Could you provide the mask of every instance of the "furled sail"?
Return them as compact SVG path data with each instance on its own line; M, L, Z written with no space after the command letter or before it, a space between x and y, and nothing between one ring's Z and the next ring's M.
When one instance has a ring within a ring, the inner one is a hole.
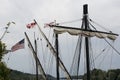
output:
M87 30L78 28L74 28L62 26L53 25L49 25L49 26L54 28L55 33L60 34L67 32L72 35L81 35L87 37L92 37L105 38L109 38L111 40L115 40L118 35L119 34L115 34L111 32L108 33L108 32L97 31L93 30Z

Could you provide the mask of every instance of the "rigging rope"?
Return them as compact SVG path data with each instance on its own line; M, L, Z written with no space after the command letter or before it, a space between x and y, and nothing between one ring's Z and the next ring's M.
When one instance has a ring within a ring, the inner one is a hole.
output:
M80 35L78 38L77 45L75 51L75 52L72 63L70 70L70 72L73 76L74 75L78 76L79 72L80 60L82 47L82 41L83 37ZM84 23L83 25L84 21L82 21L81 29L82 27L83 29Z
M116 49L104 38L104 40L116 51L120 56L120 52ZM112 31L105 29L107 28L103 28L106 30L110 32ZM90 21L94 22L95 24L95 22L90 19ZM98 25L102 27L102 26L96 23ZM91 27L95 27L91 24L89 24L93 26ZM96 27L95 30L97 31ZM101 33L100 35L102 36Z
M89 24L95 29L93 30L98 30L90 23Z
M99 68L107 55L107 52L106 53L106 54L101 61L99 65ZM109 47L107 51L108 51L110 50L110 47Z
M48 61L49 61L47 67L47 71L46 69L47 73L48 74L52 74L53 66L53 55L50 55Z
M48 61L48 66L47 71L51 74L52 74L53 64L53 59L54 59L53 55L49 54L50 55ZM51 44L55 43L54 42L54 36L53 36L54 34L52 36L53 38L52 39ZM47 37L50 37L50 33L51 29L49 32L49 36ZM48 48L46 46L47 51L48 53Z
M94 69L95 68L95 64L93 55L93 51L91 41L91 37L89 40L89 46L90 44L89 48L90 46L89 52L90 50L90 62L91 66L90 64L91 69Z
M116 52L120 55L120 52L116 49L105 39L104 39L114 50Z
M115 49L115 47L110 42L107 41L107 39L104 38L105 41L107 42L108 45L116 52L120 55L120 52L117 49ZM97 23L91 20L91 19L89 20L97 25L105 29L106 31L112 32L111 31L103 27ZM110 63L110 69L112 64L112 56L111 56L111 60L110 61L111 61ZM91 23L89 23L97 31L97 29ZM102 59L101 63L99 64L99 67L101 65L102 61L105 59L105 57ZM95 60L97 57L100 56L100 54L94 59ZM105 49L103 49L103 52L105 51ZM103 36L100 34L100 35ZM113 51L112 52L113 53ZM111 54L112 55L112 54Z
M42 42L42 37L41 39L41 43L43 56L43 60L45 64L44 65L45 69L48 74L52 74L52 70L53 66L52 68L53 64L53 55L50 54L48 55L45 54L50 52L49 51L47 47L48 47L48 45L47 43L44 50L43 46L44 48L43 43L45 45L43 41ZM51 31L51 28L48 33L48 40L50 38L51 34L50 35ZM54 40L52 37L52 43L53 45L53 40ZM49 58L46 57L47 55L48 57ZM41 37L41 36L40 35L40 37ZM53 35L53 37L54 37L54 36Z
M112 57L113 53L113 48L112 50L110 62L110 70L112 66L112 59L113 55Z
M60 25L65 24L71 23L83 20L81 19L78 19L69 21L58 23L56 24L62 24Z
M91 19L89 19L89 20L97 25L105 30L109 32L112 32L110 30L104 27ZM95 28L95 27L94 26L94 28Z
M102 56L102 53L108 48L106 47L94 58L94 62L101 54Z
M30 65L32 62L32 67L30 69L33 74L35 70L35 66L36 66L34 61L36 60L34 59L33 55L30 50L32 50L29 46L28 44L29 49L27 50L30 52L27 52L32 54L28 55L28 59L31 59L29 61Z
M87 72L86 67L86 54L84 54L84 73L86 73ZM84 45L84 52L86 52L85 47Z
M44 65L43 63L44 67L45 69L46 67L45 68L46 62L46 60L44 55L45 53L43 46L42 38L40 39L41 45L41 46L43 57Z
M73 58L72 65L70 69L70 73L73 75L78 75L79 69L80 60L81 50L82 40L82 36L79 36L77 43L76 50L75 48L75 53Z

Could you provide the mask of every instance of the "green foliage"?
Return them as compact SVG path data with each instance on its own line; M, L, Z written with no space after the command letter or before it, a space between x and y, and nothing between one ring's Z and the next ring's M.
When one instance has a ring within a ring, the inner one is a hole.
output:
M3 55L5 54L6 48L5 44L0 41L0 80L9 80L9 72L10 72L8 68L6 67L5 63L1 62Z
M3 56L6 49L6 48L5 44L0 41L0 61L1 61Z
M120 80L120 74L119 74L116 80Z
M95 69L91 71L91 76L92 74L91 79L92 80L105 80L106 72L99 69Z
M107 75L108 80L120 80L120 69L110 69L112 70L108 70Z
M106 72L102 70L98 69L93 69L91 72L91 80L120 80L120 69L113 69L109 70ZM83 75L83 80L88 80L86 78L86 74Z
M105 79L106 77L106 72L99 69L93 69L91 72L91 80L107 80ZM88 80L86 79L86 75L85 73L84 78L83 80Z
M3 62L0 62L0 80L9 80L9 75L10 71L9 70Z
M109 73L108 79L111 80L116 80L116 78L117 76L115 72L109 72L108 75Z
M36 75L35 74L31 74L25 73L19 71L13 70L11 70L10 77L11 80L36 80ZM53 76L47 75L47 80L56 80ZM42 75L39 75L38 78L40 80L45 80L43 79L42 79Z

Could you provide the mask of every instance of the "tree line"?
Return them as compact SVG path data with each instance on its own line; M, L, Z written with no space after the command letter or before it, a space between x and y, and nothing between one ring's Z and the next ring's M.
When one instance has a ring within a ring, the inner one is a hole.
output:
M107 71L106 71L99 69L93 69L91 72L91 80L120 80L120 69L111 69ZM86 80L86 74L84 74L83 79L84 80Z

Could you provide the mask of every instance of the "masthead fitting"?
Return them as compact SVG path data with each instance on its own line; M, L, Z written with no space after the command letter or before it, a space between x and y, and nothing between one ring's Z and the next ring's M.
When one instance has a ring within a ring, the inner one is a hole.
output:
M83 7L83 14L88 14L88 4L84 4Z

